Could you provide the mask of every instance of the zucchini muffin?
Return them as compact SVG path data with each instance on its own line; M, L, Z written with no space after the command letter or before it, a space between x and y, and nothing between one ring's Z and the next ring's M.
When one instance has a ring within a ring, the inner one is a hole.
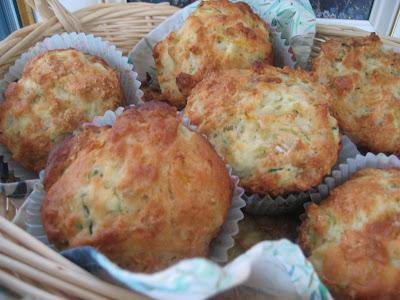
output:
M329 94L321 85L313 82L306 72L296 70L275 68L270 66L265 68L250 70L237 69L220 71L212 74L199 83L192 91L185 109L185 114L193 124L198 125L200 132L205 134L219 153L233 169L235 174L240 177L240 184L249 192L261 194L280 195L288 193L304 191L320 183L323 177L328 174L337 160L340 141L336 120L330 115L328 106Z
M352 178L333 190L328 198L322 201L321 205L311 204L307 209L307 216L300 228L300 236L299 241L320 277L338 299L400 299L400 286L400 208L399 204L400 194L400 169L364 169L354 174Z
M217 235L230 207L232 190L231 180L223 162L205 138L198 133L193 132L183 125L174 108L159 102L150 102L138 108L130 108L118 117L112 127L87 127L79 134L62 142L52 151L45 172L44 186L46 191L42 210L43 224L50 241L60 249L88 245L96 248L120 266L138 272L153 272L166 267L184 258L207 256L210 242Z
M192 88L209 72L213 70L240 68L248 68L253 64L272 64L272 46L269 35L269 30L265 22L257 15L251 9L247 4L241 2L232 3L227 0L211 0L209 1L202 1L198 8L187 19L181 28L176 32L170 33L165 40L158 43L154 48L153 52L156 64L157 74L161 89L163 99L178 107L183 107Z
M313 64L313 69L322 85L327 86L334 96L331 105L331 109L339 124L341 130L351 138L360 147L370 151L400 154L400 54L392 51L385 50L378 36L373 35L363 38L332 39L322 45L320 54Z
M84 122L90 121L97 115L101 115L107 110L112 110L123 104L123 94L117 71L112 68L101 58L80 52L74 49L50 50L37 56L25 65L21 79L9 85L5 93L5 100L0 105L0 142L6 145L12 154L13 159L28 169L38 172L45 167L48 154L53 146L75 130Z

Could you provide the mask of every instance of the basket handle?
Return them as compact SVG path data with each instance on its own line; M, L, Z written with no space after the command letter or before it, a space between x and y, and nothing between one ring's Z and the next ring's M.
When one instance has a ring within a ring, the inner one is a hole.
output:
M41 17L45 20L47 20L55 16L67 32L78 32L82 31L81 25L78 19L71 13L57 0L25 0L28 5L33 9L38 11Z

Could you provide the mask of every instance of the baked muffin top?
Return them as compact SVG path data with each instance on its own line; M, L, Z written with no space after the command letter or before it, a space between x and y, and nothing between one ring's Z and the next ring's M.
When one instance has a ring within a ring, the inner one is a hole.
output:
M363 38L352 38L332 39L322 45L320 54L313 63L313 69L322 84L328 87L334 96L331 105L331 109L339 124L341 130L351 138L360 147L373 152L400 153L400 54L384 49L383 45L378 36L373 35Z
M50 50L37 56L25 65L21 79L9 85L5 93L5 100L0 105L0 142L6 145L12 153L12 158L25 167L38 172L44 168L48 154L52 146L60 141L70 134L84 122L91 121L96 115L100 115L109 109L114 109L123 103L123 94L116 70L108 66L104 60L98 57L80 52L74 49Z
M154 48L153 52L156 64L158 80L160 84L162 95L169 103L178 107L183 107L191 90L209 71L221 69L248 68L253 64L272 64L272 45L269 38L269 30L263 20L251 10L247 4L240 2L232 3L227 0L211 0L209 1L202 1L198 8L187 19L181 28L176 32L170 33L165 40L158 43Z
M339 149L339 134L336 121L330 114L328 107L329 94L321 85L314 83L306 73L300 70L280 69L272 67L253 70L243 70L237 69L220 71L212 74L199 83L192 91L185 109L185 115L189 117L192 123L199 126L199 131L205 134L218 151L233 168L234 172L240 177L240 184L248 191L255 193L277 195L306 190L318 184L336 162Z
M400 225L400 209L399 205L400 193L400 169L362 169L346 182L333 190L328 198L322 201L321 205L311 204L307 209L307 216L300 228L300 243L323 281L338 298L373 299L398 299L400 295L398 287L400 283Z
M60 249L88 245L96 248L122 267L139 272L152 272L166 267L184 258L208 255L210 241L217 235L230 207L232 190L230 177L223 162L213 148L201 134L192 131L182 124L176 113L176 109L159 102L150 102L138 108L130 108L118 117L112 127L87 127L79 134L61 143L52 151L45 173L44 185L46 192L42 212L43 223L49 239Z

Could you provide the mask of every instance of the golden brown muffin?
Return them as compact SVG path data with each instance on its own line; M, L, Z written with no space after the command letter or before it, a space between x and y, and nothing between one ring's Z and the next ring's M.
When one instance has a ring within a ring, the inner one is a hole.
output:
M336 120L330 115L327 102L329 95L323 87L313 82L305 72L271 67L257 70L226 70L212 74L197 85L189 97L185 112L193 124L198 125L200 132L204 133L217 150L233 168L234 172L240 177L241 185L248 191L255 193L276 195L306 190L318 184L336 162L339 149L339 136Z
M227 0L211 0L202 2L177 32L170 33L167 38L156 45L153 52L156 64L158 78L163 96L170 103L178 107L183 107L191 90L209 71L222 69L247 68L254 64L272 64L272 46L269 36L269 29L263 20L253 12L247 4L241 2L232 3Z
M349 136L355 143L361 147L374 152L400 153L400 54L385 50L378 36L372 35L370 37L360 38L332 39L322 45L319 57L314 61L313 68L321 83L329 88L333 95L333 100L331 104L331 109L339 124L342 131Z
M64 142L53 151L46 169L45 186L46 193L42 213L44 226L49 239L60 249L86 245L93 246L119 265L134 271L152 272L168 266L183 258L208 255L210 242L217 234L226 217L231 201L231 181L224 164L210 144L199 134L188 129L176 115L176 109L163 103L150 102L138 108L129 109L119 116L112 127L92 127L84 129L82 133Z
M319 205L311 204L307 209L307 217L300 228L300 244L306 252L322 280L338 298L353 299L400 299L400 286L400 208L399 204L400 194L400 169L365 169L358 172L349 180L332 191L329 197Z
M28 62L24 68L22 78L15 83L10 84L5 93L5 101L0 104L0 142L6 145L12 153L13 159L20 163L25 167L38 172L45 167L47 157L51 147L70 134L84 122L91 121L96 115L100 115L109 109L114 109L123 103L123 94L116 70L108 66L106 62L101 58L83 53L73 49L53 50L40 54Z

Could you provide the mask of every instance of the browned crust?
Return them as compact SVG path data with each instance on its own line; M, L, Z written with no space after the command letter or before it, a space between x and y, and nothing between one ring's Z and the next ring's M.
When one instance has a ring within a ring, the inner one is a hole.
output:
M180 93L186 97L190 94L190 91L194 88L198 81L195 77L189 74L180 72L176 77L176 83Z
M25 65L21 79L17 82L10 84L5 93L5 101L0 104L0 142L6 145L11 152L14 159L25 167L38 172L45 167L47 156L52 146L79 128L82 123L90 121L96 115L101 115L108 109L114 109L120 105L125 103L122 88L119 81L117 71L108 66L104 60L95 56L84 54L74 49L61 49L48 51L35 57Z
M216 236L227 215L231 200L232 188L230 178L224 164L210 144L199 134L191 131L181 124L181 120L176 114L176 109L158 102L149 102L140 107L127 109L110 128L85 128L82 133L72 138L53 151L46 170L45 186L46 190L42 213L44 227L50 241L61 248L89 245L95 247L121 266L132 270L149 272L161 269L183 258L207 255L211 239Z
M305 215L301 215L304 219L300 225L298 227L298 234L297 243L302 249L305 255L308 257L311 255L312 249L310 245L310 242L308 238L307 231L308 224L307 219L307 214L311 213L317 210L318 210L318 206L314 203L309 203L306 207L306 211Z
M320 205L312 204L307 209L307 217L300 226L299 244L309 257L320 277L332 292L341 299L398 299L400 295L399 285L400 281L400 269L397 262L400 257L399 248L400 227L397 225L400 215L397 202L400 197L400 169L364 169L356 173L350 180L335 188L327 199L323 200Z
M384 50L382 43L377 35L371 33L371 36L363 38L352 38L332 39L322 45L320 55L313 61L313 71L320 82L328 87L334 97L330 108L338 121L341 129L347 135L360 147L373 152L400 153L400 125L398 121L400 116L400 54Z
M49 190L54 183L55 183L74 160L81 151L89 151L94 148L101 147L101 143L96 141L96 137L109 127L99 127L92 125L86 125L84 130L75 136L70 136L54 146L50 152L46 165L44 181L44 189Z
M50 152L47 162L46 167L44 181L44 188L47 190L57 181L59 177L70 163L71 162L69 158L73 155L70 153L73 151L74 141L74 136L68 137L58 144L54 146Z
M304 191L318 184L336 162L340 146L340 142L335 120L330 115L328 106L329 94L320 84L314 84L308 74L299 70L271 68L258 68L254 71L248 70L227 70L214 73L207 77L196 86L188 100L185 112L193 124L198 125L201 132L206 134L217 150L233 168L235 173L240 177L242 186L249 192L263 194L280 195L292 192ZM309 125L301 127L304 122Z
M150 86L149 85L147 82L142 82L141 89L143 92L142 100L145 102L156 101L161 101L166 102L166 99L163 98L163 96L159 90L156 90Z
M272 64L272 45L269 39L269 29L263 20L244 2L232 3L227 0L219 0L217 1L203 1L198 8L185 22L181 29L168 35L166 39L156 44L153 51L157 69L157 75L164 97L169 103L178 107L184 106L192 88L210 72L221 69L244 68L250 68L252 64ZM235 48L229 50L227 46Z

